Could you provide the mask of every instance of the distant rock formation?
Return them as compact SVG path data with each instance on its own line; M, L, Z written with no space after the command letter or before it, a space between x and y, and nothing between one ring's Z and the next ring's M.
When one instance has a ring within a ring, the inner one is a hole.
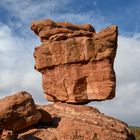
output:
M41 21L37 21L32 23L32 30L41 38L42 44L41 46L35 48L35 52L34 54L36 65L35 63L35 68L43 74L43 88L46 94L46 98L50 101L54 102L53 104L43 105L35 105L31 95L25 91L22 91L7 97L0 99L0 140L136 140L126 123L112 117L107 116L99 112L98 108L77 104L82 104L96 100L104 100L113 98L115 95L115 73L113 67L113 65L117 47L117 26L112 26L105 29L98 33L96 33L93 27L89 24L81 25L76 25L66 22L55 22L51 20L45 20Z
M74 25L70 23L66 22L55 22L51 20L43 20L41 21L36 21L32 23L31 29L41 38L42 44L35 48L34 56L35 58L35 69L42 73L42 82L44 91L46 94L46 98L50 101L58 101L77 104L78 103L85 103L90 101L99 100L103 100L112 99L115 95L115 84L116 86L115 73L113 67L114 59L116 54L117 44L117 34L118 36L117 26L112 26L105 29L96 34L94 28L90 24L80 25Z

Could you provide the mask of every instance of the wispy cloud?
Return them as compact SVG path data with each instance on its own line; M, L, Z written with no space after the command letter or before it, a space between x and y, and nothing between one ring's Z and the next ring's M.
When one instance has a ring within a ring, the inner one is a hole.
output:
M26 19L32 19L37 18L44 15L45 13L45 15L49 15L53 12L54 14L56 10L57 12L59 9L60 7L60 9L65 7L69 2L70 1L60 0L45 0L39 1L41 0L34 0L36 1L30 0L22 1L16 0L10 1L12 0L1 0L1 7L3 6L6 10L10 12L11 15L16 17L22 20L22 21Z
M30 31L27 28L28 25L28 28L33 20L49 18L53 19L57 21L67 21L75 23L90 23L94 25L97 30L104 27L109 24L106 19L106 18L101 15L100 11L97 6L96 1L97 0L89 1L96 7L94 10L90 10L86 9L86 11L78 12L68 7L72 7L72 5L80 3L78 1L78 0L53 0L42 0L40 3L40 0L34 0L36 1L30 0L22 1L16 0L10 1L12 0L1 0L1 4L0 6L4 8L7 12L8 11L10 15L8 21L9 26L16 29L17 28L22 32L24 26L24 34L29 35L26 33Z
M33 97L41 101L42 98L40 99L41 96L38 96L40 91L41 92L42 92L41 87L41 75L33 70L34 64L33 55L33 50L28 48L36 45L37 43L37 41L28 40L21 38L20 38L17 36L13 36L11 31L9 27L6 25L1 24L0 29L0 84L0 96L2 97L14 92L21 90L26 90L32 93ZM44 94L40 93L40 95L44 96L42 95Z

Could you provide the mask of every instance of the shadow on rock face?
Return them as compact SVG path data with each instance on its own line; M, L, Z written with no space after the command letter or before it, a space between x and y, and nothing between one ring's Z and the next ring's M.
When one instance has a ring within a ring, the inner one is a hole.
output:
M51 115L46 111L42 109L38 109L38 110L41 114L42 118L40 119L38 123L41 124L46 125L50 123L51 123L52 119Z
M41 123L39 122L38 124L34 125L34 128L37 128L38 130L43 128L47 129L48 128L57 128L61 119L60 117L53 117L50 123L49 124L45 124L44 122L44 125L41 121Z
M132 134L130 135L128 135L128 140L137 140L135 136Z
M18 139L16 140L42 140L42 139L32 135L26 135L26 137Z
M47 126L50 128L57 128L61 119L60 117L53 117L50 125Z

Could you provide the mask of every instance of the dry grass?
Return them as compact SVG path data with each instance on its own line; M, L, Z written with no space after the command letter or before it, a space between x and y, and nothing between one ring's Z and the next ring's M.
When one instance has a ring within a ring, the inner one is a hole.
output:
M129 127L134 135L135 135L136 139L136 140L140 140L140 127L135 127L131 126Z

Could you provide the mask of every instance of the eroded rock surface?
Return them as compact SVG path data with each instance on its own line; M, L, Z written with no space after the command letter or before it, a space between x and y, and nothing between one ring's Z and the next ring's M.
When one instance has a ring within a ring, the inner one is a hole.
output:
M7 130L11 130L15 132L19 131L27 127L37 123L41 118L41 115L36 108L36 107L32 98L30 94L24 91L20 92L10 96L8 96L2 99L0 99L0 130L3 131L4 129ZM7 132L6 130L5 132Z
M18 140L32 140L36 139L43 140L135 140L131 132L128 128L126 124L118 120L111 117L106 116L98 111L98 109L92 107L80 105L72 105L64 103L55 103L53 104L47 105L42 108L49 113L50 113L53 118L51 124L49 125L39 126L35 128L29 129L29 130L25 132L21 132L18 137Z
M95 30L90 24L76 25L73 24L68 22L55 22L49 19L45 19L47 20L34 21L32 24L31 28L35 33L36 34L40 37L41 41L43 42L47 40L54 35L60 34L58 36L63 36L72 35L70 34L76 35L80 33L80 34L83 33L87 34L91 32L95 32ZM63 39L65 38L60 38ZM56 35L55 37L57 37Z
M113 67L114 59L116 54L117 44L117 38L118 32L116 26L112 26L105 29L98 33L96 33L93 27L89 24L83 25L74 25L70 23L66 22L61 23L50 20L34 21L31 28L41 39L42 44L35 48L34 56L35 58L35 69L42 73L42 83L43 87L46 97L49 101L58 101L70 103L84 103L95 100L103 100L112 99L115 95L115 86L116 82L115 77L115 73Z

